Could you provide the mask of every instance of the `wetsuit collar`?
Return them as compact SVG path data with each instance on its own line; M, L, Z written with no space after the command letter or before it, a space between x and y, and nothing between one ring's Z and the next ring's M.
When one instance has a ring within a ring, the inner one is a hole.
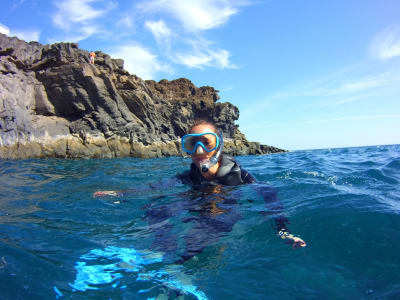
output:
M217 177L221 178L226 176L232 170L235 165L235 163L234 161L229 159L228 156L224 155L222 155L222 158L220 162L220 166L216 175L216 177Z
M224 154L221 154L220 166L216 175L212 180L208 180L203 177L198 167L193 163L191 165L191 172L198 182L201 183L217 184L225 181L225 177L235 169L235 166L238 166L234 159ZM240 167L236 168L240 171ZM240 172L239 171L238 176L240 176Z

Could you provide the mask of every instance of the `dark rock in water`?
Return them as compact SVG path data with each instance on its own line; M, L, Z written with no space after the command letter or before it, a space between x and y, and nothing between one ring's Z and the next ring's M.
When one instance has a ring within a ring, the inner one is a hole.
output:
M228 102L218 103L218 91L211 87L196 87L190 80L182 78L177 80L145 81L123 69L124 62L120 59L114 59L98 50L95 65L88 64L89 53L81 49L74 43L61 43L49 45L42 45L36 42L27 43L21 40L0 34L0 158L16 159L53 157L68 158L106 158L130 156L146 158L181 155L179 138L185 133L193 120L202 117L211 118L224 132L226 152L233 155L262 154L284 151L283 150L253 142L249 142L234 123L239 117L239 109Z

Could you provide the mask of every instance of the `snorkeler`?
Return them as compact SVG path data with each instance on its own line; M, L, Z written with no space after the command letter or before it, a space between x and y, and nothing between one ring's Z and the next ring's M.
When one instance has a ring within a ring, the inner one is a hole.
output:
M197 185L207 184L210 185L232 185L249 184L257 182L255 177L241 167L234 158L222 153L223 143L223 136L221 131L217 129L215 125L210 122L203 120L196 120L190 129L188 134L182 137L181 142L182 150L191 156L192 160L191 169L183 174L177 176L186 184ZM306 243L300 238L295 236L289 232L286 223L288 223L286 219L281 216L275 219L275 225L279 236L283 239L291 240L293 243L293 247L305 247ZM265 200L269 202L276 201L276 194L273 193L271 198L271 188L260 192L261 194L268 195Z
M208 200L195 207L200 207L199 211L202 217L197 219L192 233L186 236L187 252L180 255L183 261L192 257L211 242L210 236L218 236L218 233L230 232L233 226L240 217L236 215L222 216L226 211L217 205L226 199L222 186L235 186L245 184L253 184L257 183L255 177L241 167L237 161L232 157L222 153L223 147L223 134L213 123L205 120L196 120L190 128L189 133L181 138L182 151L191 156L192 162L190 170L176 176L175 178L178 182L192 186L194 190L202 193L207 199L211 196L212 200ZM288 220L280 214L282 208L279 203L275 189L264 185L256 184L254 188L263 198L268 207L265 215L274 214L273 219L277 235L281 238L291 243L294 248L307 246L304 240L291 234L288 228ZM177 207L155 207L147 211L146 216L150 223L155 224L167 219L183 209L194 211L193 203L183 203ZM157 244L161 247L167 248L162 250L173 251L176 246L170 235L171 228L165 226L156 234L164 241ZM120 196L136 192L138 190L128 190L123 192L111 191L101 191L94 193L94 197L103 196ZM187 202L198 200L198 194L191 197L189 192L189 197L194 199ZM157 186L151 185L152 190Z
M191 170L177 176L185 183L193 185L205 184L212 185L237 185L256 182L256 179L249 173L240 167L238 163L233 158L222 153L223 145L223 139L222 132L218 130L212 123L204 120L196 120L189 131L189 133L181 138L182 150L191 156L192 160Z

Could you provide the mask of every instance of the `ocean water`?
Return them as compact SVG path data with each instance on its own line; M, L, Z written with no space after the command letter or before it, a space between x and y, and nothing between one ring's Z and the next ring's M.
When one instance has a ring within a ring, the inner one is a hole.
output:
M156 299L244 299L400 299L400 145L301 151L261 156L236 157L238 161L264 185L277 189L283 215L290 219L290 230L306 241L307 247L294 249L278 237L271 223L274 216L264 212L268 207L252 185L225 188L208 192L195 190L181 184L170 186L165 180L189 168L190 161L185 158L89 160L44 160L0 161L0 299ZM128 190L128 194L118 197L92 197L96 190ZM199 250L183 263L177 263L178 256L185 252L189 244ZM204 203L214 203L213 213L203 211Z

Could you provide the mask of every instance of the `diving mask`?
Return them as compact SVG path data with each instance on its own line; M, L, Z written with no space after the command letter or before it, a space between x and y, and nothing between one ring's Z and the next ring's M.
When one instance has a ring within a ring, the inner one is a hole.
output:
M198 134L187 134L181 138L181 143L183 151L189 154L194 154L197 150L200 145L205 152L211 152L217 149L219 150L209 159L202 162L200 165L201 172L206 173L213 166L217 163L219 159L222 152L223 144L223 138L221 130L219 135L210 132Z
M211 152L218 148L220 144L220 139L218 135L214 133L210 132L206 132L208 133L194 134L188 134L182 137L181 140L182 150L188 154L192 154L196 152L198 147L201 146L203 150L207 152Z

